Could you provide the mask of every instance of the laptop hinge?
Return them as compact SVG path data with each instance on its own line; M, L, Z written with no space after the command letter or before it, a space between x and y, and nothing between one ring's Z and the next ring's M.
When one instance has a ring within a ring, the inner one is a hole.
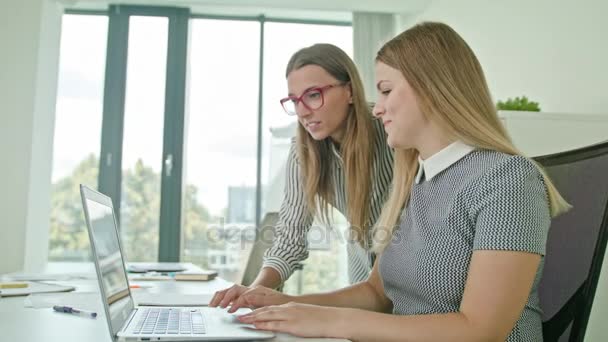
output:
M132 310L130 315L128 319L124 325L123 326L122 332L127 332L127 330L135 316L138 310L138 308L137 307Z

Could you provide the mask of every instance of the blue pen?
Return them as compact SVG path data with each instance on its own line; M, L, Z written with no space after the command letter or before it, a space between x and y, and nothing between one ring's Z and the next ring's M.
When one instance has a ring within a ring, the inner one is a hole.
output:
M87 311L74 308L66 306L53 306L54 311L67 313L79 315L87 317L95 318L98 314L95 312Z

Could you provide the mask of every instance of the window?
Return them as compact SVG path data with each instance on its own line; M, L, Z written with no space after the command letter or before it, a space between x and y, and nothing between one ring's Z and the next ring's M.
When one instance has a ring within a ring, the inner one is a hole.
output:
M118 214L123 244L128 261L189 261L204 267L217 268L223 278L239 282L256 232L256 223L266 212L277 211L283 196L284 168L291 138L296 126L295 119L284 114L278 101L286 94L285 66L292 52L317 42L334 43L352 55L352 30L350 26L274 22L269 19L197 18L184 9L112 5L107 15L64 15L54 151L50 260L83 260L88 258L89 250L77 185L83 183L99 189L112 197ZM345 251L340 239L326 238L328 231L324 228L313 232L324 237L311 245L313 249L303 271L296 273L286 288L290 291L313 291L334 288L346 283ZM337 218L336 227L345 226L344 220ZM185 85L186 93L173 90ZM104 94L104 81L111 85ZM264 46L260 45L263 24Z
M158 259L159 223L160 218L161 180L163 141L163 134L165 95L165 81L167 58L168 22L167 17L143 16L130 16L129 21L129 39L125 102L122 159L122 177L120 215L121 236L127 260L132 261L149 261Z
M221 277L231 281L239 282L248 256L252 241L241 241L241 232L255 230L256 216L257 146L258 116L259 45L260 26L259 22L204 19L193 19L190 23L191 29L189 65L189 83L187 112L185 198L183 203L182 260L189 261L204 267L211 267L209 260L210 255L221 255L221 263L214 263L213 268L217 269ZM233 258L231 262L227 262L227 257Z
M78 184L82 183L97 188L103 100L104 77L108 20L106 16L88 15L63 15L60 58L53 153L49 256L49 260L87 260L89 256L89 242L83 217Z

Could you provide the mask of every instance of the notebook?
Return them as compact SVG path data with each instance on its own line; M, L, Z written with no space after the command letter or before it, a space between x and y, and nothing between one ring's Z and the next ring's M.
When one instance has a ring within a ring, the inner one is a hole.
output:
M127 264L127 271L131 273L161 272L163 273L170 272L179 272L187 270L186 266L180 263L162 262L155 263L145 263Z
M201 271L187 271L176 273L173 278L178 281L182 280L185 281L208 281L214 279L218 275L217 271L209 270L205 270Z
M113 206L110 198L81 184L80 190L90 242L107 323L112 338L120 340L187 341L240 340L260 340L274 337L274 333L256 330L251 325L239 324L232 315L221 309L205 307L198 308L181 306L167 307L148 307L135 305L130 289Z

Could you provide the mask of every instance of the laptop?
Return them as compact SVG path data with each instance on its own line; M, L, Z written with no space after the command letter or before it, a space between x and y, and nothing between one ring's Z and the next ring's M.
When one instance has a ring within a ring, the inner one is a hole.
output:
M113 340L128 341L214 341L262 340L274 337L274 333L257 330L252 326L239 323L234 316L221 309L205 307L155 307L136 306L131 293L117 227L117 222L111 199L105 195L81 185L80 190L100 291L109 329Z

